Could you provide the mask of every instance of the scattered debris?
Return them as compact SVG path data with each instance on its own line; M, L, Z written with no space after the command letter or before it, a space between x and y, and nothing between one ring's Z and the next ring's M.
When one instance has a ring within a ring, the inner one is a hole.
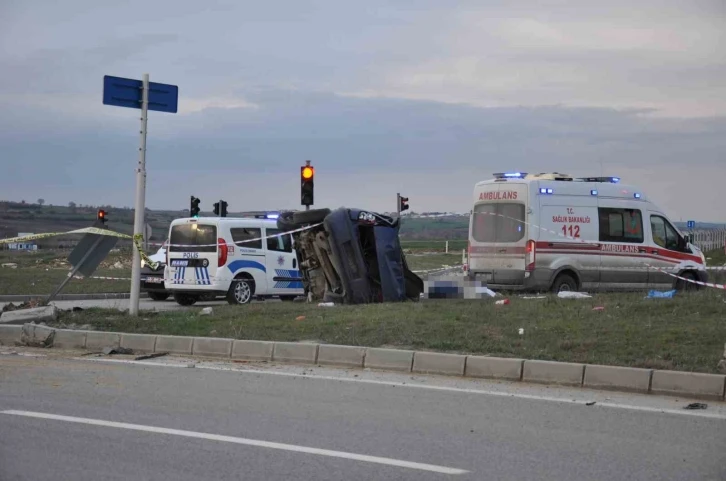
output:
M213 308L211 307L205 307L200 311L200 315L212 315L213 313Z
M693 410L700 410L705 409L707 408L707 404L703 403L699 403L695 402L697 403L691 403L685 406L684 409Z
M591 402L586 402L586 406L591 406L597 403L594 401L589 401Z
M19 353L16 351L0 351L0 355L16 355Z
M17 269L18 265L15 263L3 263L2 265L2 269L3 268Z
M562 291L558 293L558 297L564 299L576 299L591 298L592 296L586 293L581 292L569 291Z
M524 335L524 328L520 328L518 329L518 333L521 337L521 335Z
M508 298L502 300L498 300L494 303L497 305L506 305L510 304L510 302Z
M332 302L322 302L318 304L318 307L333 307L335 304Z
M606 308L603 306L597 306L592 308L593 311L602 311Z
M650 290L645 298L647 299L650 298L673 298L675 295L677 291L674 289L675 290L665 291Z
M127 355L133 354L133 350L128 348L106 346L108 347L104 347L102 351L104 355L122 354L126 354Z
M165 356L169 354L168 352L159 352L157 353L152 353L138 356L133 359L137 361L160 357Z
M297 321L301 321L306 319L306 316L302 315L295 317L296 322Z

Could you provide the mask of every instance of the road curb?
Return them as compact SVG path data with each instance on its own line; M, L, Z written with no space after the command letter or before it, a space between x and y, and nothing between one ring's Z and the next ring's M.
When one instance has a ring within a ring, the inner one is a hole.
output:
M60 294L55 297L53 301L72 301L97 300L130 299L130 293L98 293L96 294ZM42 295L0 295L0 302L28 302L32 300L45 300L48 296L44 294ZM148 298L148 293L141 293L139 298Z
M722 401L726 400L726 375L561 362L464 355L447 353L299 342L284 342L159 335L144 335L114 332L55 329L47 328L56 332L52 347L97 350L108 346L123 347L135 345L139 350L185 355L197 355L216 358L292 362L350 368L363 368L398 372L427 373L475 379L490 379L563 385L615 391L678 396ZM36 324L20 325L0 325L0 344L11 346L21 342L23 327L36 327Z

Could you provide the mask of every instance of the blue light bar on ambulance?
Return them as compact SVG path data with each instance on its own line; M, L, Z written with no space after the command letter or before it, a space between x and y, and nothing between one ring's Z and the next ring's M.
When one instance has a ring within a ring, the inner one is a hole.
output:
M639 193L634 193L634 197L635 199L639 199L641 198L641 194Z
M553 194L553 189L549 188L540 188L540 193L543 194Z
M591 195L596 196L598 195L598 191L596 190L591 190L590 193Z
M493 174L495 178L499 179L506 178L523 178L527 176L527 172L509 172L507 173L495 173Z

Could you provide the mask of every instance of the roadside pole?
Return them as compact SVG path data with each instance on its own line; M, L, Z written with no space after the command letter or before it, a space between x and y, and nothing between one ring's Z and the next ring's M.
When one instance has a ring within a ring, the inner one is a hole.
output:
M146 173L145 162L148 112L149 80L149 74L144 74L142 82L142 99L140 124L140 140L138 165L136 171L136 198L135 203L134 236L141 234L145 235L144 228ZM133 246L132 274L131 278L130 303L129 314L137 317L139 309L141 266L141 257L137 247Z

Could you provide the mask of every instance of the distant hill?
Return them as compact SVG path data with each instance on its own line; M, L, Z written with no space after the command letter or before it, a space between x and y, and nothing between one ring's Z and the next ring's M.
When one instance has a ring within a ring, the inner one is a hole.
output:
M48 232L61 232L90 226L95 220L97 211L100 207L107 211L108 226L113 230L128 234L133 232L134 213L133 209L110 206L95 206L70 204L62 206L46 205L7 201L0 201L0 238L14 237L23 232L37 233ZM401 230L401 238L405 240L466 240L468 235L469 213L435 212L404 212ZM152 226L151 242L160 242L165 240L171 220L189 215L187 210L158 210L146 209L146 222ZM726 225L704 222L697 222L696 229L724 229ZM683 230L687 230L685 223L677 222L676 225ZM213 212L202 212L201 216L211 216ZM235 213L230 211L229 216L234 217Z
M90 226L95 220L98 209L103 208L107 213L108 225L110 229L127 234L133 233L134 211L130 208L121 208L107 205L101 206L79 205L71 204L62 206L46 205L7 201L0 201L0 238L14 237L21 233L63 232ZM401 230L401 238L412 240L447 240L466 239L468 231L468 214L440 213L411 214L405 215ZM188 216L188 210L154 210L146 208L145 221L152 226L151 242L160 242L165 240L171 221L177 218ZM201 216L213 216L212 212L203 212ZM235 213L230 211L229 216L234 217Z

